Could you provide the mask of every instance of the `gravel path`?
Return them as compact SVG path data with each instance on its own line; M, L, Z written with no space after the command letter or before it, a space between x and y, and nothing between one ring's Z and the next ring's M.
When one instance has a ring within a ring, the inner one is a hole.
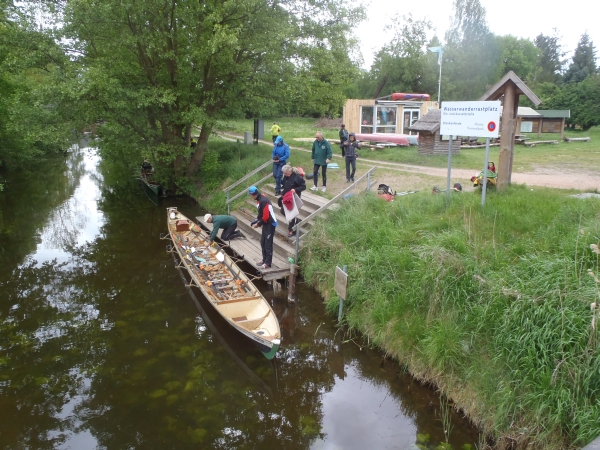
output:
M557 167L540 167L531 172L512 172L512 183L555 188L585 190L600 190L600 175L592 171L571 171ZM374 160L368 158L360 157L356 162L363 164L375 165L382 168L437 177L446 178L447 172L446 168L427 167ZM465 180L462 184L468 184L468 180L480 169L452 169L452 178ZM222 138L234 141L244 137L232 133L220 132ZM297 151L310 152L310 150L290 145L290 149ZM261 140L260 142L269 145L273 145L270 141ZM334 159L342 160L341 155L334 155Z

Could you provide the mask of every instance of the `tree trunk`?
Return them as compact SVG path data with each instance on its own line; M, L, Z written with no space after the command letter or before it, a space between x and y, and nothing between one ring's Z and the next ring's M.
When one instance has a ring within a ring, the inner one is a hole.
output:
M210 135L212 131L212 126L207 123L203 123L201 129L201 130L196 148L192 158L188 166L186 173L186 177L192 177L200 166L204 157L208 144L208 140Z

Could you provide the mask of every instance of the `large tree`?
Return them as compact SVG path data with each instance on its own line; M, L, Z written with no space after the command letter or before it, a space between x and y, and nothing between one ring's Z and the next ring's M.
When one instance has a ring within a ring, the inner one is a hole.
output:
M509 35L504 36L496 36L499 50L499 60L496 75L498 79L511 70L517 74L520 78L526 82L531 82L537 73L538 63L538 49L534 43L527 39L519 38Z
M374 97L392 92L424 92L429 91L436 86L429 77L424 76L431 58L428 57L426 48L427 38L427 32L431 29L431 25L428 21L415 19L409 14L401 17L397 15L391 20L391 24L384 27L392 38L376 54L370 72L370 77L364 80L363 88L369 97Z
M539 51L539 69L535 81L539 83L549 82L552 83L557 83L561 80L563 67L565 63L564 58L565 54L560 43L560 37L555 28L552 36L548 36L541 34L535 38L534 42Z
M65 150L72 135L71 129L76 127L67 105L62 99L61 88L71 69L69 60L55 41L50 30L39 29L34 22L34 11L30 11L23 5L16 7L10 2L0 2L0 164L22 165L45 154Z
M590 75L596 75L598 70L596 64L596 51L594 47L593 41L590 40L589 36L586 31L581 37L576 48L570 65L564 76L564 83L574 82L576 83L582 81Z
M499 49L495 37L489 30L486 18L486 11L479 0L455 0L453 22L446 34L446 46L444 52L444 64L442 86L442 99L449 100L474 100L484 93L488 85L496 81Z
M331 103L339 108L342 99L334 91L344 89L331 68L348 62L347 53L339 51L347 42L344 36L350 24L360 18L362 10L349 7L340 0L319 0L308 2L300 0L223 0L219 1L155 0L65 0L64 14L65 34L71 44L71 52L82 63L82 71L76 85L88 120L103 119L102 136L103 154L131 159L141 156L138 149L160 167L171 167L175 176L191 176L201 164L214 126L218 120L246 111L261 112L273 107L278 101L302 100L300 89L293 83L298 75L304 75L303 86L311 88L309 98L317 98L331 110ZM195 123L201 126L199 141L192 158L188 160L188 143ZM323 61L322 56L327 60L326 67L319 67L320 80L305 75Z

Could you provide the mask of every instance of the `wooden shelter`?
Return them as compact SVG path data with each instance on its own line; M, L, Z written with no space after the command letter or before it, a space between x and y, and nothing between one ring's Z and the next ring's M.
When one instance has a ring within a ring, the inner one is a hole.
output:
M448 155L449 144L448 139L443 140L440 132L441 110L437 109L432 109L409 127L410 131L419 132L418 147L418 155ZM452 152L453 155L460 153L460 140L457 136L453 141Z
M439 109L438 102L413 100L407 100L399 101L376 99L348 99L345 104L343 110L343 121L348 131L357 133L366 134L392 133L399 134L416 134L416 132L411 132L408 128L423 115L427 113L430 109Z
M500 149L497 169L498 171L497 188L500 192L510 185L514 152L514 139L517 128L517 114L520 95L525 95L536 107L542 102L525 84L513 71L509 71L478 100L482 101L497 100L502 99L503 106L500 133Z

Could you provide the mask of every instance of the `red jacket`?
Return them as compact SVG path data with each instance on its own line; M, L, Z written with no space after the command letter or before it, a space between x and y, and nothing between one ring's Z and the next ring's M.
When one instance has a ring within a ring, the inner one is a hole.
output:
M258 220L257 225L261 226L265 224L270 224L276 226L277 222L271 202L264 194L260 194L256 199L258 212L257 218Z

